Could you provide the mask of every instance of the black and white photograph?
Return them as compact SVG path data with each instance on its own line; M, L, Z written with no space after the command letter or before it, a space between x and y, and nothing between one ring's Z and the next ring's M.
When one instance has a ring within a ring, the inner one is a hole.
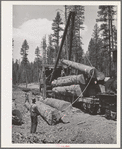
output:
M2 64L3 74L3 90L2 94L3 98L2 106L4 107L2 117L8 116L9 112L9 128L7 128L7 118L4 120L5 126L2 122L2 128L10 131L10 137L9 146L16 147L46 147L66 148L75 147L81 148L86 147L109 147L114 148L120 146L120 116L121 112L120 91L120 50L120 2L114 1L100 1L96 2L74 1L43 2L25 1L11 2L12 3L7 2L2 5L3 10L7 12L7 5L10 6L10 17L2 23L3 27L5 22L10 28L10 34L3 28L3 56L2 54L4 69ZM8 43L11 47L8 48L4 38L8 33L10 36ZM3 129L3 146L5 146L5 135L6 136ZM10 25L9 23L10 18L11 19ZM10 90L6 89L10 87Z

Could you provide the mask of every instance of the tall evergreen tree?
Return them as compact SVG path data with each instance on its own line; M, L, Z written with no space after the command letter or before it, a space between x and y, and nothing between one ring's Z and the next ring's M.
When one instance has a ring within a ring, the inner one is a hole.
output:
M12 62L13 66L12 66L13 70L12 72L13 78L13 84L16 84L14 85L19 84L19 66L17 58L15 62L13 60L13 64Z
M116 11L114 9L115 6L109 6L105 5L107 6L99 6L98 17L97 21L101 22L101 30L102 34L101 34L103 38L104 42L104 50L105 48L108 52L109 58L109 76L111 73L111 68L112 70L111 61L112 57L111 56L111 52L114 47L114 43L115 45L113 37L114 33L114 27L113 23L115 14L116 16Z
M97 24L95 24L93 31L92 37L90 41L88 49L89 51L89 58L93 66L97 68L97 69L101 71L102 58L101 55L103 51L102 50L103 43L100 37L99 36L99 28Z
M50 35L48 36L48 40L47 53L47 63L49 64L53 64L54 56L54 46L52 44L52 35Z
M40 51L38 45L37 48L35 50L36 59L35 60L37 63L37 69L38 81L39 83L39 67L40 55Z
M60 32L64 30L62 29L61 25L63 24L62 19L59 12L57 12L55 19L53 21L52 25L52 29L54 33L52 35L53 37L52 42L54 42L55 46L55 58L56 56L58 51L59 45L59 39L61 39Z
M26 80L26 89L27 87L28 82L27 77L27 68L28 60L27 55L28 57L27 51L28 53L29 46L26 39L25 39L22 45L22 47L20 53L22 56L22 62L24 66L25 70Z
M43 62L42 60L43 63L42 72L43 86L43 97L45 100L46 96L46 82L45 69L46 60L47 54L47 48L46 50L47 46L46 41L46 37L47 36L43 37L42 42L43 56ZM40 86L40 92L41 90L41 84Z

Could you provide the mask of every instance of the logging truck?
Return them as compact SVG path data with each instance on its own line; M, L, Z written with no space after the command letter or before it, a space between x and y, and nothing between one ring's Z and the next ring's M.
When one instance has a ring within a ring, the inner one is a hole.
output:
M75 12L70 12L66 26L63 35L62 39L57 56L57 57L56 61L54 65L50 70L49 66L45 72L46 78L46 83L43 84L46 85L46 95L47 97L51 97L70 102L73 105L77 104L78 106L86 112L88 112L91 114L96 114L98 113L105 114L106 118L111 118L115 120L116 119L117 99L116 93L117 85L116 77L112 78L110 78L106 83L105 80L105 75L101 72L99 72L96 68L79 63L78 63L71 61L71 55L73 34L71 34L69 51L68 60L63 59L60 59L60 57L62 49L65 39L67 32L68 27L70 23L70 20L72 20L71 23L72 28L71 33L73 29L73 21L75 16ZM70 69L73 69L77 70L78 74L76 74L72 75L72 70ZM65 76L61 76L61 72L63 69ZM59 61L60 60L61 67L57 66Z
M117 104L116 87L117 89L116 82L116 77L113 77L105 81L105 77L103 73L98 71L96 68L82 64L67 60L62 59L61 62L62 65L57 67L54 74L53 79L50 84L51 75L53 71L53 67L46 66L45 72L47 80L46 83L46 97L49 98L53 98L62 100L70 102L73 106L77 106L82 110L91 114L105 114L105 118L112 119L116 120L116 110ZM66 73L67 71L66 66L67 66L73 69L79 70L79 74L70 75L70 73L67 77ZM62 69L63 71L66 76L62 76Z

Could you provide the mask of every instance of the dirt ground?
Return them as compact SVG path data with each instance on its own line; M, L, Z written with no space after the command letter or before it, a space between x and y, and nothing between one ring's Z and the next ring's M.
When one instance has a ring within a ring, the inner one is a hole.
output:
M117 142L117 134L116 136L117 130L117 121L112 120L108 120L102 115L91 115L83 112L79 109L73 107L73 108L68 110L63 113L65 115L64 118L70 122L65 124L63 123L59 123L53 126L48 125L39 115L38 119L38 123L37 132L34 134L30 134L30 124L31 126L30 119L30 113L25 109L24 104L25 99L24 92L17 88L16 90L14 87L13 92L15 99L16 97L17 109L19 109L23 116L24 123L20 126L14 125L12 127L12 143L37 143L42 144L46 143L50 144L116 144ZM30 100L32 98L32 94L30 92L29 96Z

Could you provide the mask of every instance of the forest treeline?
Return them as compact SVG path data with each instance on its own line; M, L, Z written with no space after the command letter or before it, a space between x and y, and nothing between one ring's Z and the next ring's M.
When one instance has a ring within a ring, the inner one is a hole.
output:
M35 58L34 62L29 62L28 57L29 46L27 40L28 39L25 39L20 50L20 54L22 55L22 60L12 60L13 70L13 84L28 83L34 82L38 82L39 74L40 71L42 70L43 58L40 54L40 49L43 49L43 54L45 54L45 60L46 64L54 65L59 48L60 43L64 29L63 26L65 26L68 19L68 16L71 10L75 12L75 17L71 19L70 24L68 28L67 34L61 55L61 58L68 59L70 58L73 61L91 66L93 66L106 75L104 76L110 76L111 72L111 70L115 68L115 66L113 62L113 57L112 52L113 50L117 50L117 31L115 22L116 22L117 11L115 6L106 6L108 5L103 6L99 6L99 9L97 13L97 18L96 23L93 30L92 36L89 42L88 49L85 54L83 47L82 49L82 45L83 45L81 33L84 28L84 22L85 18L84 16L85 6L79 6L65 5L65 18L62 19L61 16L60 11L57 12L52 24L52 26L53 34L49 35L48 37L48 41L46 40L46 36L43 37L42 41L40 41L40 47L35 47ZM72 39L72 50L69 56L69 53L68 55L71 44L70 43L70 42ZM73 26L71 21L74 19L74 24ZM66 20L64 21L61 20Z

